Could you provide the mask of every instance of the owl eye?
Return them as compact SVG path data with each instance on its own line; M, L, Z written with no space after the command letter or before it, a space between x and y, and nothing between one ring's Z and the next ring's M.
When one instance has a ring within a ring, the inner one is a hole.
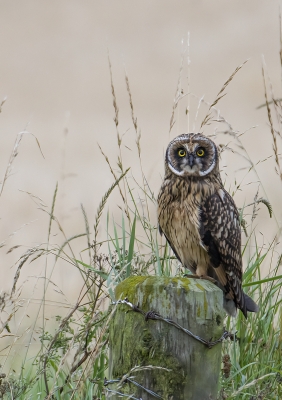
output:
M186 155L186 151L184 149L180 149L178 150L178 154L180 157L184 157Z
M201 149L198 149L196 153L198 155L196 156L203 157L205 153L204 149L200 148Z

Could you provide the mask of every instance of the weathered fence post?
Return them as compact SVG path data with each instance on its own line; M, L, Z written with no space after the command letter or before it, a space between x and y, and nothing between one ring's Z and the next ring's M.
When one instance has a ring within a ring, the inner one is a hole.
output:
M132 395L134 399L151 400L157 398L148 392L144 388L157 394L158 398L178 400L215 400L217 395L221 358L221 342L210 349L203 344L179 329L161 320L146 320L142 314L133 311L125 304L118 304L110 328L110 360L109 371L111 380L121 379L124 375L130 373L129 380L125 380L120 386L116 383L110 381L108 385L108 397L112 399L121 399L116 392ZM222 307L223 299L222 291L214 284L205 280L185 278L169 278L153 276L135 276L127 279L119 284L116 288L115 294L117 299L126 299L146 312L153 310L177 323L207 341L219 339L223 333L223 319L225 314ZM137 365L141 369L130 372ZM153 368L143 369L142 366L152 366ZM137 382L141 387L132 382Z

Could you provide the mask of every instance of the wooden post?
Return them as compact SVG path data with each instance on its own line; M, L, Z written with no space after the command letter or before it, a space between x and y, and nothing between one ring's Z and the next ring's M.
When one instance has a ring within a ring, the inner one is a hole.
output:
M127 305L118 304L110 328L110 358L109 367L110 379L119 379L130 372L132 368L136 366L152 366L152 368L130 373L131 379L146 388L156 393L164 400L213 400L217 399L217 393L221 361L221 342L210 349L204 345L175 327L163 321L150 320L146 321L142 315L131 310ZM171 278L152 276L133 276L118 284L115 291L116 299L127 299L144 311L154 310L164 317L168 317L193 333L206 340L215 340L221 337L223 330L223 319L225 315L223 308L223 292L214 284L205 280L182 278ZM121 399L114 391L130 395L136 399L149 400L156 398L145 390L131 383L125 383L118 390L116 384L109 384L108 388L114 392L109 392L108 397L112 399ZM155 367L161 367L166 369L159 369Z

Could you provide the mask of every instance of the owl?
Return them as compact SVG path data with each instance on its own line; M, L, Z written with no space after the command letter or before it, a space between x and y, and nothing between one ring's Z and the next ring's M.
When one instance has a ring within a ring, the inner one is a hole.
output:
M241 234L239 214L233 199L224 188L220 176L218 151L214 142L201 134L188 133L180 135L170 142L167 148L165 158L165 176L158 197L158 220L160 233L164 234L175 255L184 266L192 272L192 277L212 280L224 291L224 307L229 315L235 317L238 307L247 319L247 311L258 312L258 305L242 291L242 273Z

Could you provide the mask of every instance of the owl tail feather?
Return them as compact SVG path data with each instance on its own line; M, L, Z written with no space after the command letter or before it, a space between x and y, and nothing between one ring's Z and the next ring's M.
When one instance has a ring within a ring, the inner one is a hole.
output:
M243 293L244 297L244 306L241 310L247 320L247 312L257 312L259 311L259 307L247 294ZM224 298L223 306L228 315L235 317L237 313L237 307L234 301L225 297Z
M259 311L259 307L245 292L244 294L246 310L250 312L257 312Z

